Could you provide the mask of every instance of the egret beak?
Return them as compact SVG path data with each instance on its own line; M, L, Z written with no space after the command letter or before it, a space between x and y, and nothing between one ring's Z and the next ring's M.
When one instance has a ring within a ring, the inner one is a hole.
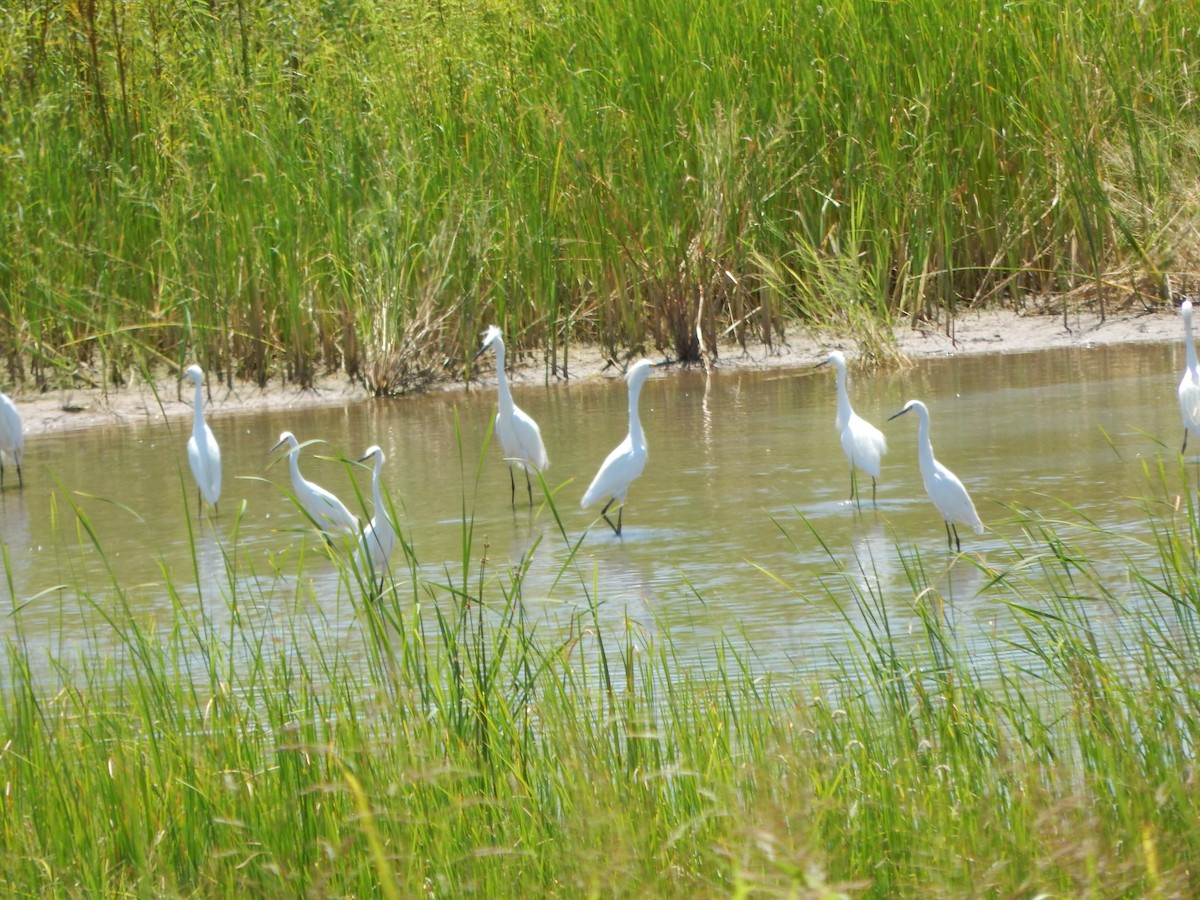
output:
M905 413L909 411L911 407L906 406L899 411L895 413L888 417L888 421L892 420Z
M274 451L286 443L286 439L282 438L267 451L270 453Z
M830 360L827 358L813 365L813 368L818 368L829 364Z
M478 360L481 356L489 350L491 346L490 343L482 345L472 358L472 361Z

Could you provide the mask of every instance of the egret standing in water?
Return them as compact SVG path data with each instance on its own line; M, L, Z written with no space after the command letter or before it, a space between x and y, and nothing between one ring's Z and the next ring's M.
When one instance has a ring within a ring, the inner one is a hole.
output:
M17 470L19 485L23 486L23 478L21 469L24 441L22 421L14 403L8 395L0 393L0 486L3 486L3 453L7 453L13 458Z
M629 429L625 438L608 456L582 498L581 505L584 509L605 498L609 498L602 510L601 515L617 535L621 535L623 506L631 483L638 478L644 469L648 455L647 447L638 412L640 392L653 366L648 360L641 360L630 368L627 374L629 405ZM614 526L607 514L614 502L618 504L618 522Z
M952 472L934 458L930 436L930 420L927 408L920 400L910 400L901 410L889 417L889 421L911 410L916 410L919 418L919 465L925 489L930 499L944 519L949 547L953 545L956 550L961 550L956 524L970 525L978 535L984 533L984 527L964 486Z
M1185 299L1181 306L1181 314L1185 329L1186 355L1186 367L1178 387L1178 395L1184 429L1184 433L1181 454L1186 450L1189 433L1193 438L1200 439L1200 368L1194 343L1192 321L1192 304L1190 300Z
M203 370L197 365L190 365L179 380L191 379L194 385L194 421L192 434L188 441L187 452L190 469L197 484L200 497L213 506L215 514L221 490L221 469L220 450L216 440L203 415ZM198 515L202 513L203 503L198 499Z
M513 475L513 467L525 471L530 507L533 503L529 467L543 472L550 464L538 426L531 417L515 405L510 392L505 369L505 347L500 328L491 325L484 333L483 344L475 356L476 360L489 349L494 350L497 370L498 410L495 421L495 431L500 441L509 470L511 491L510 496L511 503L515 508L515 479Z
M388 571L390 558L396 541L396 532L383 501L380 474L386 457L379 446L371 446L358 461L363 462L373 460L372 486L374 509L373 518L363 531L358 544L356 558L361 571L371 579L372 584L380 589Z
M835 424L840 437L840 443L850 465L851 482L850 499L855 499L856 489L856 469L860 469L872 477L872 503L876 497L876 481L880 475L882 455L887 451L886 439L878 429L856 414L851 406L846 385L847 378L845 357L839 350L830 351L828 358L816 366L835 365L838 408Z
M294 435L288 430L280 434L278 442L270 448L269 453L287 443L291 479L295 498L323 533L359 533L359 521L337 497L322 487L304 478L299 471L298 459L300 446Z

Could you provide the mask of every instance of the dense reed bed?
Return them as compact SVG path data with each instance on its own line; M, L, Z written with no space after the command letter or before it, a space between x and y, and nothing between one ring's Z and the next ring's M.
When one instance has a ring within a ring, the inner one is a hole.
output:
M612 352L653 346L691 360L720 335L773 340L792 317L837 323L871 339L890 315L951 316L956 306L1089 289L1102 303L1135 296L1154 303L1170 273L1190 277L1197 212L1197 0L952 3L837 0L812 6L778 0L542 3L519 0L379 4L367 1L26 0L0 11L0 347L11 375L47 383L68 373L122 382L140 367L194 359L226 379L283 377L307 384L323 369L343 369L382 394L460 371L483 324L499 323L520 349L544 348L547 366L568 366L571 340L597 341Z
M897 548L909 577L908 588L886 597L851 572L829 579L829 596L843 612L847 651L821 671L766 672L756 656L719 637L701 662L682 659L667 630L613 625L603 589L574 557L580 537L562 533L561 622L536 628L526 617L521 587L528 560L494 571L464 509L461 563L428 575L407 539L381 595L346 566L335 598L315 596L305 566L328 565L319 553L300 554L295 577L253 571L232 523L223 544L223 570L197 603L183 601L185 573L164 571L163 586L75 586L79 604L100 617L85 653L67 645L47 660L31 653L20 634L6 646L0 714L0 868L16 893L460 896L626 894L922 897L980 895L1193 896L1200 806L1193 767L1200 720L1196 668L1199 522L1195 506L1174 507L1162 472L1154 472L1158 489L1144 502L1145 539L1110 534L1112 555L1102 566L1072 550L1071 533L1099 526L1068 509L1056 522L1015 506L1005 529L1013 537L1002 566ZM984 622L961 616L939 587L946 565L981 567L995 614ZM1155 562L1111 570L1133 540L1153 546ZM104 552L83 511L73 509L72 539ZM170 599L155 617L139 611L138 594L151 589ZM351 627L332 628L343 611Z

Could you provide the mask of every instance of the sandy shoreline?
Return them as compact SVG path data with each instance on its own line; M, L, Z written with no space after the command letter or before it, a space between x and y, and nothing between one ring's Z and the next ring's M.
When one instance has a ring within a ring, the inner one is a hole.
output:
M994 310L967 313L956 318L953 340L940 330L898 327L895 332L897 349L909 359L1026 352L1066 347L1083 347L1129 343L1158 343L1183 340L1178 312L1173 310L1109 315L1103 324L1092 312L1071 313L1069 331L1065 329L1062 316ZM167 378L155 386L143 382L119 389L74 389L14 395L27 436L124 423L153 423L191 415L191 392ZM215 417L230 413L320 407L369 401L368 391L341 376L326 378L312 391L277 384L264 389L241 383L231 391L215 384L206 410ZM793 326L783 347L742 349L739 345L723 346L715 370L796 368L813 364L829 349L840 348L853 358L856 348L853 341L826 333L811 333ZM587 353L572 347L571 374L574 380L616 376L598 352ZM543 381L541 366L526 366L511 374L515 382L533 385ZM462 382L448 382L435 389L462 389Z

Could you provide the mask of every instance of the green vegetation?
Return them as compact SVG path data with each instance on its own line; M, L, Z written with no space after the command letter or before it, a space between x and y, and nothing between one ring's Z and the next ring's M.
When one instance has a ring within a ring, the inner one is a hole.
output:
M485 0L377 3L370 0L19 0L0 9L0 347L11 375L44 384L72 373L121 383L139 368L194 359L227 379L283 377L307 384L324 368L341 368L383 393L458 371L483 324L499 322L519 347L544 347L547 365L566 365L570 340L597 340L611 352L653 345L689 359L719 335L773 339L793 316L834 323L869 336L894 313L940 317L961 305L1087 290L1102 303L1134 295L1155 303L1171 273L1195 271L1193 225L1200 211L1197 94L1200 5L1196 0L988 0L975 4L914 0L680 2Z
M859 577L830 580L829 596L843 611L848 651L833 672L771 673L721 639L701 663L682 660L667 631L616 625L591 577L575 564L572 537L556 590L568 611L560 629L529 625L522 595L526 564L493 571L464 512L461 564L427 576L407 542L381 598L368 599L353 568L343 571L335 597L316 597L303 552L297 579L254 573L231 528L219 598L209 591L200 605L181 601L183 585L163 571L172 605L164 623L135 612L138 587L74 588L87 612L102 615L82 659L68 649L48 660L29 649L20 631L7 648L0 713L0 864L9 890L21 894L458 896L562 895L1013 896L1190 896L1196 893L1194 864L1200 838L1194 751L1200 735L1198 511L1150 498L1144 510L1156 562L1128 567L1120 591L1070 545L1073 528L1096 529L1082 514L1057 523L1013 507L1011 548L997 569L961 556L952 566L979 566L996 615L987 623L961 618L940 591L944 554L933 563L899 549L911 584L893 597L863 589ZM83 512L67 530L104 552ZM1115 554L1131 539L1113 534Z

